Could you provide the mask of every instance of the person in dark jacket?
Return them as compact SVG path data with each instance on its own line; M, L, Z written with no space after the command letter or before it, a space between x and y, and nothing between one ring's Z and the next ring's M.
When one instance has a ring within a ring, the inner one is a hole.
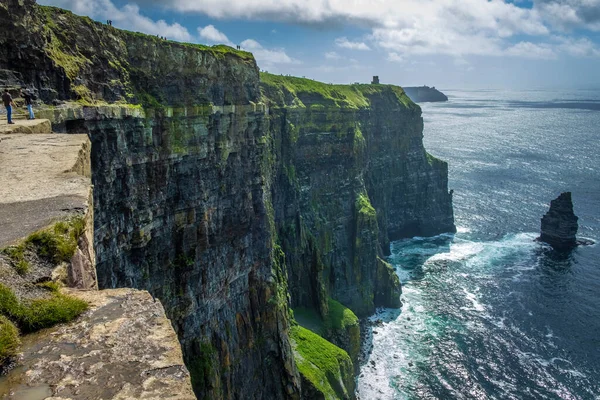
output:
M12 97L9 92L6 88L2 96L2 100L7 112L7 118L8 124L15 124L12 120L12 108L14 104Z
M32 106L32 101L36 99L34 98L33 94L28 90L22 91L24 90L21 91L21 96L25 101L26 106L29 114L29 119L34 121L35 117Z

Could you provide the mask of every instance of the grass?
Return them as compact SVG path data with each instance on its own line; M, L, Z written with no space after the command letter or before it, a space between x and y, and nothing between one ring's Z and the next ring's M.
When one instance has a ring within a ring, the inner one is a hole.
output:
M369 217L374 218L376 217L376 211L371 204L370 200L367 194L363 193L360 193L357 198L356 203L356 208L359 214Z
M4 316L0 315L0 366L6 361L17 354L18 349L20 345L19 332L15 325L9 320Z
M27 273L30 267L29 263L25 258L25 250L29 249L35 252L40 256L52 261L55 265L61 262L69 262L77 247L78 238L82 235L85 228L85 221L81 216L67 221L61 221L49 228L33 233L18 245L9 247L2 251L12 259L15 269L21 274Z
M330 106L357 109L369 107L370 103L360 90L359 85L332 85L304 78L277 75L261 72L261 82L268 93L274 94L283 97L284 90L296 97L304 96L314 99L314 105ZM307 106L301 102L297 105L303 106Z
M55 224L49 228L33 233L20 244L3 249L2 252L10 258L15 269L20 275L25 275L30 269L30 262L25 258L26 250L32 251L56 265L62 262L69 262L77 249L78 240L85 230L85 221L83 217L76 217L66 221L62 221Z
M21 301L14 294L11 289L0 283L0 314L5 316L15 323L23 333L31 333L57 324L71 321L82 313L88 308L88 304L83 301L67 295L60 293L56 284L46 284L41 286L49 291L49 297L31 300Z
M359 321L356 315L348 308L344 306L340 303L332 299L329 299L329 322L333 329L345 329L350 326L358 325Z
M416 104L410 100L401 87L392 85L351 84L353 85L328 84L309 79L296 77L277 75L261 72L260 76L264 98L279 104L289 104L284 100L290 96L294 98L292 105L303 107L319 108L328 106L352 109L365 109L371 106L370 96L390 91L402 105L408 108L419 108Z
M226 55L233 55L247 61L254 61L254 57L252 53L241 50L237 50L229 46L221 44L221 45L208 46L200 44L187 43L170 40L164 40L152 35L139 32L135 32L108 26L94 21L87 17L83 17L66 10L57 7L37 5L37 7L48 22L49 27L55 27L56 25L53 21L59 16L69 19L69 23L74 27L78 23L89 25L96 24L96 26L105 30L109 30L114 34L120 34L125 41L137 38L162 44L186 47L210 53L220 58ZM58 54L59 61L64 61L62 54ZM66 65L72 66L74 60L70 60Z
M324 395L325 399L332 399L347 398L348 392L346 382L353 379L352 372L352 363L349 356L346 352L307 329L300 326L295 326L291 328L291 336L296 354L296 364L298 369L305 379L309 381L314 387Z
M29 272L30 268L30 264L25 258L25 245L26 244L22 243L16 246L12 246L5 249L2 252L10 258L16 271L20 275L25 275Z
M344 330L348 327L358 325L359 321L354 312L335 300L329 298L328 303L329 312L327 317L324 321L316 310L302 307L294 309L294 316L296 321L302 326L322 336L326 334L329 329L340 330Z

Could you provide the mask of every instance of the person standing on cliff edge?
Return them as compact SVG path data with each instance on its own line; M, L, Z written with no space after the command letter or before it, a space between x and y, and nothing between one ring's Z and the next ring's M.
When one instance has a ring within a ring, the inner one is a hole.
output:
M12 120L12 108L14 105L12 97L9 92L8 89L5 89L4 93L2 96L2 100L6 109L7 113L7 118L8 124L15 124Z
M28 110L29 116L29 120L33 120L36 118L35 117L32 106L32 100L34 100L34 96L31 94L30 90L24 90L26 91L21 90L21 97L24 98L27 110Z

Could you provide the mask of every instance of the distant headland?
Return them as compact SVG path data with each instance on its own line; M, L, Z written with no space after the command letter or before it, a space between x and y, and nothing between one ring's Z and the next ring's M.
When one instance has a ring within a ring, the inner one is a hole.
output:
M412 101L416 103L423 102L441 102L448 101L448 97L443 93L434 87L423 86L419 87L403 87L404 91ZM380 81L379 76L373 76L371 83L373 85L377 85L381 84Z
M420 87L403 87L406 93L413 101L417 103L422 102L441 102L448 101L448 97L443 93L434 87L422 86Z

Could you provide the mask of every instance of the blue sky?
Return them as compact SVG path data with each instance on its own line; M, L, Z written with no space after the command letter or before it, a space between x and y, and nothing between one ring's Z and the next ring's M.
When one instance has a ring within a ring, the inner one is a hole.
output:
M382 82L404 85L432 85L442 88L544 88L589 87L600 88L600 0L290 0L171 0L167 2L156 0L37 0L42 4L59 6L101 21L112 19L115 27L165 36L174 40L208 44L225 43L241 46L254 53L260 68L270 72L303 76L327 82L344 83L369 81L372 75L380 75Z

